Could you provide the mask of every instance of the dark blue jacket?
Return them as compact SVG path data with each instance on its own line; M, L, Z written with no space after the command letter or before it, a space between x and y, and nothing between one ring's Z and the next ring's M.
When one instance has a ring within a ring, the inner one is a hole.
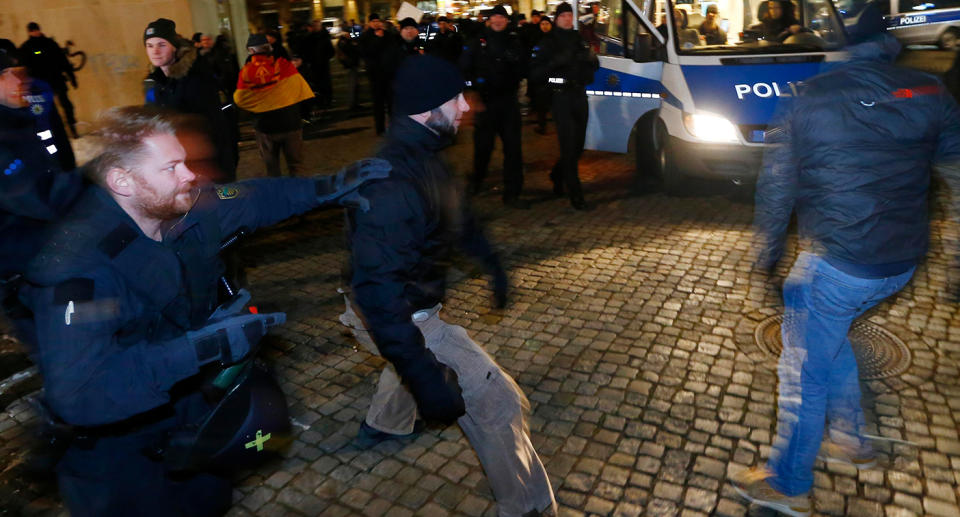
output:
M932 164L960 161L960 110L937 77L891 64L900 49L894 37L884 34L850 48L851 60L798 85L797 97L783 97L773 124L767 133L768 148L757 184L754 226L762 249L757 266L769 268L780 258L791 213L796 208L801 238L813 241L814 251L839 268L860 277L886 276L904 271L923 258L927 250L929 230L927 198Z
M69 152L69 145L62 151L55 146L52 128L45 113L55 109L51 102L44 102L42 98L31 103L39 108L13 109L0 105L0 280L23 271L24 266L42 245L42 228L65 213L79 194L83 185L82 177L74 171L63 172L57 157L61 152Z
M426 349L422 334L410 319L414 312L432 307L443 300L447 268L453 252L458 248L484 265L489 273L502 272L499 262L471 212L465 204L438 153L449 142L407 117L396 117L377 156L387 161L393 166L390 178L360 187L360 194L370 202L370 211L348 210L348 239L351 250L352 286L354 296L381 355L392 363L421 404L426 392L445 389L441 367L432 353Z
M37 362L44 379L46 400L54 412L71 425L94 426L118 422L177 401L175 384L197 373L196 361L183 360L185 356L195 356L195 347L186 340L185 332L202 326L217 304L217 281L224 267L217 254L222 239L242 228L254 230L317 207L316 181L308 178L259 179L203 190L192 210L165 231L162 243L146 237L106 191L98 187L89 187L66 217L54 229L47 243L30 265L26 275L28 285L21 289L21 299L34 313L38 338Z

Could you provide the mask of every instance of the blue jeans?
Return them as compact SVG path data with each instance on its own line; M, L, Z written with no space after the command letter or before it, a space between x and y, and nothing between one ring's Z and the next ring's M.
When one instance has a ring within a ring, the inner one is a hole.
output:
M773 476L767 480L777 490L791 497L809 492L813 482L813 467L823 439L825 422L829 420L830 437L844 445L858 447L866 446L862 438L864 420L856 359L847 335L852 322L867 310L904 287L913 274L915 267L899 275L886 278L859 278L840 271L818 256L810 253L801 253L790 272L783 289L785 311L782 329L783 351L778 365L779 387L779 407L777 437L767 466Z

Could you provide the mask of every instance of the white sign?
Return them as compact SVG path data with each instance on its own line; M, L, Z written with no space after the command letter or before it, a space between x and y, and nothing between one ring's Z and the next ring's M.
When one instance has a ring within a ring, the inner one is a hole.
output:
M412 18L419 24L424 14L424 12L408 2L403 2L396 14L396 20L399 22L406 18Z

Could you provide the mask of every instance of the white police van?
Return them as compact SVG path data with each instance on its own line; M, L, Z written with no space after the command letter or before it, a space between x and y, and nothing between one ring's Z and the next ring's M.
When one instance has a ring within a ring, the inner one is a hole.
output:
M792 0L797 22L788 33L775 35L760 23L772 6L766 0L680 0L602 0L594 27L601 65L587 89L590 111L585 148L626 153L630 145L636 145L638 174L659 176L668 193L681 193L689 176L729 179L735 183L754 182L760 166L764 144L764 134L779 97L791 95L795 83L819 73L826 63L844 59L845 34L842 21L831 0ZM718 25L725 30L726 39L709 45L697 30L712 4L718 6Z
M956 50L960 44L960 0L877 0L887 20L889 32L905 45L920 44L935 44L946 50Z

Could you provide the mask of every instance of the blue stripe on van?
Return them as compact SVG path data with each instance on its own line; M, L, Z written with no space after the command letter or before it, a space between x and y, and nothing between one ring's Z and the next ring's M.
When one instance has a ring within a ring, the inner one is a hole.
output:
M929 12L919 11L908 13L902 13L885 17L889 29L894 30L898 29L940 23L960 21L960 8L952 9L937 10Z

